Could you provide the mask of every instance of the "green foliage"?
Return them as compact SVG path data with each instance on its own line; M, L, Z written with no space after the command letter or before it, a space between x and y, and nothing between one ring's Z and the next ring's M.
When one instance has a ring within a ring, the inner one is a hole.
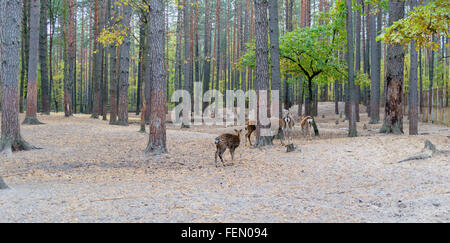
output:
M413 39L418 49L430 47L435 50L439 49L440 45L439 41L433 42L432 37L433 35L438 36L449 36L450 10L450 1L446 0L432 0L431 2L425 5L415 7L409 16L396 22L391 26L385 29L381 35L377 37L378 42L381 40L386 43L400 44L406 47Z
M360 85L362 87L370 87L371 83L371 80L368 74L364 72L358 71L355 78L355 85Z
M337 53L344 52L346 39L345 28L345 13L346 15L345 3L339 0L335 5L331 12L327 14L322 13L319 18L328 19L329 23L325 25L314 25L310 27L300 28L281 36L279 41L282 73L291 73L295 76L303 76L307 79L319 84L328 83L336 79L342 79L347 75L345 72L345 63L339 60ZM255 51L255 42L247 44L248 52L242 56L238 65L240 67L249 67L254 68L256 56Z

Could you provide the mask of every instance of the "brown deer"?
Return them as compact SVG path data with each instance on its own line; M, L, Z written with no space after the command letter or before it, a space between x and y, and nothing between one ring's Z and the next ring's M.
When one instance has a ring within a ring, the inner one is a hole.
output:
M215 163L217 168L217 156L218 158L219 156L224 167L225 165L223 158L223 155L227 148L230 150L231 158L232 156L232 161L234 161L234 153L236 148L239 147L240 143L240 135L242 131L242 129L240 130L236 130L234 131L238 134L235 135L231 134L224 134L220 136L215 139L216 148L217 148L215 155Z
M311 133L313 130L313 117L309 116L306 116L302 118L300 123L303 135L309 135L310 138L312 138L312 134Z
M251 137L252 133L256 130L256 121L252 120L248 120L245 124L245 129L247 132L245 136L247 140L246 141L248 140L250 144L250 146L253 146L251 141Z
M289 112L285 114L281 120L280 118L280 127L284 135L288 140L289 144L291 140L291 132L293 129L295 125L294 119L290 113L291 112ZM282 144L284 145L283 141Z

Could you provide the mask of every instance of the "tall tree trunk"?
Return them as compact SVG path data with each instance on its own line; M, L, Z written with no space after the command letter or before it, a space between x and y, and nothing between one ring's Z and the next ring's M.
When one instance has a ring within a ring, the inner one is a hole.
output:
M37 93L38 89L37 84L37 67L39 55L38 54L39 42L40 2L39 0L31 0L30 3L30 49L28 67L28 74L27 97L27 108L26 117L23 124L27 124L32 125L42 124L37 118Z
M34 148L23 140L20 133L19 114L19 93L18 86L19 60L20 30L20 26L22 14L21 8L22 4L20 0L12 0L8 1L0 1L0 60L0 72L2 91L2 100L1 104L2 108L1 136L0 147L0 152L6 153L10 153L14 151L29 150ZM36 9L39 11L39 4ZM37 60L37 52L35 54Z
M386 75L386 79L385 81L387 86L385 112L385 118L383 126L380 131L382 133L386 133L403 134L403 122L402 99L403 78L404 58L404 51L402 46L398 44L389 44L387 52ZM396 21L404 17L404 8L405 2L401 0L389 0L389 27Z
M220 74L220 70L221 50L220 39L221 37L220 20L221 15L220 14L221 8L221 4L220 0L217 0L216 5L216 20L215 26L216 32L215 41L217 44L217 51L215 60L216 62L216 79L215 88L216 90L220 90L219 88Z
M428 62L429 66L429 73L428 71L429 77L429 86L428 90L429 90L428 107L428 117L431 122L434 123L433 104L434 106L434 94L433 90L434 84L434 60L435 54L434 49L430 48L428 49L429 53L428 58L429 58ZM436 38L434 34L432 37L432 41L435 42Z
M361 70L361 21L361 17L360 10L358 9L356 10L355 21L355 53L355 75L357 75ZM359 108L361 100L361 89L360 85L355 85L355 95L356 121L360 123L360 108ZM361 6L362 1L358 0L357 5Z
M106 48L102 46L102 83L101 87L102 93L102 102L101 100L102 108L102 120L107 121L108 105L108 64L108 52ZM103 4L103 8L101 12L101 18L100 25L102 26L106 26L107 21L110 19L109 14L111 8L108 3L110 2L105 0ZM76 88L75 91L76 93Z
M103 0L95 0L94 5L94 38L93 43L94 41L93 62L92 80L93 98L93 105L92 118L98 119L101 112L102 112L101 99L102 66L102 51L101 43L98 42L99 35L101 30L100 22L100 7L103 6Z
M256 21L255 19L256 45L256 75L258 100L257 103L257 138L255 146L257 147L261 147L273 144L272 137L263 134L261 129L270 129L270 123L268 126L261 123L261 118L265 117L269 117L270 111L269 98L268 94L269 88L269 55L267 45L268 47L268 23L267 14L268 0L255 0L255 13ZM259 98L262 94L266 93L267 97L266 99Z
M369 38L371 57L371 65L370 69L371 83L371 102L370 115L371 119L370 123L375 124L379 123L380 119L380 113L379 115L380 105L380 61L381 63L380 57L378 54L376 37L377 33L376 22L376 15L372 11L373 6L370 5L368 13L369 21Z
M27 11L29 8L28 0L23 0L22 17L21 46L21 67L20 86L19 93L20 91L19 105L19 109L20 113L23 113L24 109L24 87L26 71L28 70L27 64L28 62L28 54L29 36L28 13Z
M146 33L145 27L146 27L144 23L144 16L140 15L139 40L139 49L138 76L138 81L137 92L136 111L136 115L139 115L142 107L142 99L141 101L142 93L142 78L144 62L144 57L143 55L145 47L145 38L146 40L145 31Z
M205 0L205 24L204 45L204 53L203 74L203 93L205 93L209 90L210 80L211 56L210 49L211 43L210 45L211 37L211 32L210 11L210 5L209 0ZM206 109L206 103L203 103L203 110Z
M200 82L200 71L199 52L199 5L198 0L195 1L194 18L194 56L193 63L195 63L195 78L194 82Z
M349 132L348 137L357 137L356 118L356 93L354 79L355 74L354 71L354 48L353 44L354 40L353 35L353 17L352 0L346 0L347 16L346 26L347 38L347 50L348 72L348 79L349 85L348 83L349 92L348 90L349 98L349 104L350 102L349 111Z
M278 15L278 5L277 0L269 0L269 14L270 36L270 41L271 73L271 91L280 91L281 87L280 61L279 46L279 42L278 37L279 39ZM281 100L278 100L279 114L272 114L272 115L281 117Z
M124 5L122 9L122 16L121 21L122 25L128 28L127 35L123 43L120 47L119 54L119 95L118 118L118 125L127 126L128 124L128 97L129 77L130 55L130 47L131 43L130 36L130 22L132 11L130 5ZM164 67L162 67L162 71L164 71Z
M75 22L74 13L74 4L73 0L68 0L68 25L67 29L68 37L66 38L67 44L67 61L68 65L67 74L65 78L64 87L64 106L65 116L68 117L73 115L73 89L75 73L75 68L76 48L75 37L76 39L74 20Z
M152 54L152 71L153 80L151 89L152 93L152 98L151 102L152 106L150 124L149 141L147 147L146 152L157 153L155 154L167 153L166 138L166 108L167 104L165 88L166 90L166 83L164 63L164 24L163 26L164 18L164 7L163 0L150 0L152 12L150 15L149 27L150 33L150 51Z
M48 82L47 56L47 0L41 0L40 19L40 26L39 51L41 78L41 96L42 110L43 114L50 114L50 110Z
M182 34L183 22L182 16L183 12L181 7L177 5L177 17L176 38L176 52L175 57L176 57L175 78L175 90L181 89L182 87L182 62L181 58L182 46L182 42L181 44L182 39L181 34ZM209 4L209 0L207 0L208 2Z
M184 2L184 34L185 38L184 47L184 90L188 91L189 93L191 90L190 78L191 76L191 65L190 67L191 59L190 61L191 56L191 52L192 50L190 46L191 33L190 28L191 28L190 19L190 1L188 0L183 0ZM182 127L187 128L191 126L188 124L184 124L183 122ZM193 95L191 92L191 99L193 98L192 95ZM187 98L188 97L183 97L183 99Z
M288 74L285 76L284 83L284 109L289 110L289 109L292 105L291 93L292 91L292 75ZM292 16L293 18L293 0L285 0L285 13L286 17L285 26L286 32L290 32L293 31Z
M409 83L410 81L409 88L409 135L418 135L418 109L417 107L418 103L417 83L418 65L417 56L418 56L414 40L412 40L410 48L410 78ZM417 4L417 0L411 0L410 5L412 11Z

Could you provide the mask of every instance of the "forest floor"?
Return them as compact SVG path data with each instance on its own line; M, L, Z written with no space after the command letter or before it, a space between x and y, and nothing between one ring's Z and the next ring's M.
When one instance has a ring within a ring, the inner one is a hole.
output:
M128 127L110 126L106 121L90 119L86 114L64 119L62 113L37 117L46 124L38 126L21 126L22 135L30 143L43 149L16 153L8 157L0 155L0 174L12 189L0 191L0 222L450 222L450 162L448 156L440 155L427 160L398 163L396 162L421 152L425 140L429 139L440 149L450 149L450 127L420 123L420 136L397 136L378 134L379 125L367 125L368 118L362 107L362 122L358 124L359 138L346 138L348 123L334 113L333 103L324 103L319 106L318 126L322 137L309 140L301 137L298 133L294 142L298 148L293 153L287 153L276 139L275 146L264 149L255 149L244 143L237 149L235 164L216 168L214 161L214 137L225 131L231 132L235 128L197 127L182 130L169 125L167 136L169 153L161 156L151 156L143 153L148 141L148 134L138 133L139 125L134 123ZM229 164L231 157L227 151L225 158ZM131 120L137 121L139 117L133 116Z

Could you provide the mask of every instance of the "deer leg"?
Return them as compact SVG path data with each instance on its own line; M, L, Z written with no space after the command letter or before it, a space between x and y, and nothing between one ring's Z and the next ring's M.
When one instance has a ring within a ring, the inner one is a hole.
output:
M253 147L251 140L251 136L254 131L250 131L248 134L248 139L251 147L252 145Z
M224 151L221 150L219 153L219 156L224 167L225 167L225 164L223 158L223 153L226 151L222 150Z
M218 150L215 152L215 163L216 167L218 167L217 164Z

